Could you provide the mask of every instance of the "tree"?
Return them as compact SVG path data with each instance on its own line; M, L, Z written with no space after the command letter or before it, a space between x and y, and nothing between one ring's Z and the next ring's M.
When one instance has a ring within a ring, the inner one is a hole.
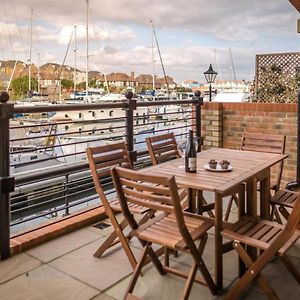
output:
M61 82L61 84L62 88L69 89L70 89L74 86L74 82L71 80L66 79L62 79Z
M11 87L14 93L14 99L22 98L28 95L29 89L29 76L24 76L14 79L11 83ZM31 78L31 90L37 90L38 88L38 83L36 79L35 78Z
M80 90L82 90L86 88L86 82L79 82L81 83L77 84L77 88Z

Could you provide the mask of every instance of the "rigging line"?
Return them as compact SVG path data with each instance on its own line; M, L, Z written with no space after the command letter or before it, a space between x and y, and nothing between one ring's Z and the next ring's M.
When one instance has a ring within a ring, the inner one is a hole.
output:
M232 69L233 74L235 83L236 83L236 76L234 62L233 63L233 58L232 54L231 47L229 47L230 59L231 59Z
M96 37L96 30L95 29L93 15L89 4L88 8L88 12L90 16L90 20L93 28L94 37Z
M223 80L223 78L220 67L219 60L217 52L217 49L216 48L214 49L215 53L215 59L218 69L219 75L222 82Z
M24 37L25 36L27 35L23 34L22 35L21 24L19 20L15 4L14 0L11 0L13 7L14 15L16 20L17 26L22 43L24 51L25 57L26 57L30 56L28 54L27 48L26 50L26 45Z
M154 41L154 36L153 32L151 18L150 21L149 19L150 23L151 24L149 28L149 38L150 42L149 42L151 46L150 45L151 49L152 67L152 87L153 93L155 90L155 64Z
M14 61L15 59L15 52L14 54L13 44L10 31L8 21L7 19L7 15L5 5L3 0L1 1L2 3L3 9L5 20L5 21L7 28L9 39L9 41L12 53L13 59Z
M155 39L158 52L162 68L165 80L167 87L168 94L170 94L168 81L166 75L165 69L163 63L160 50L157 37L155 29L153 23L152 19L151 22L152 26Z
M64 65L69 51L71 43L73 39L73 36L75 29L73 29L68 45L63 61L62 65L60 65L59 70L58 78L60 79L60 78L63 68ZM53 93L55 96L56 92L58 86L58 82L57 82L54 89L54 93Z

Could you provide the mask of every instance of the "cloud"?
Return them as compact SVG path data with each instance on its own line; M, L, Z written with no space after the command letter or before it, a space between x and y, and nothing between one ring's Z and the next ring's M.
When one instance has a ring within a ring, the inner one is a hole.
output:
M89 25L90 60L91 68L101 67L108 71L132 71L143 73L152 73L151 48L147 48L149 41L145 38L149 32L149 19L153 19L159 40L163 60L167 73L179 81L185 79L202 77L210 62L217 66L219 61L220 73L224 76L232 77L232 64L228 49L231 45L235 68L238 78L253 78L255 53L293 51L298 42L292 42L297 39L295 24L298 14L288 1L260 0L245 1L235 0L164 0L112 0L108 1L90 0ZM28 59L28 43L30 8L33 7L33 58L39 52L43 61L47 59L62 63L74 26L77 25L78 62L85 70L86 0L77 1L75 6L73 0L9 0L1 3L4 19L0 24L1 35L0 46L4 58L11 57L11 47L3 47L10 44L10 40L16 56L20 55L24 60ZM160 72L159 59L156 53L156 72ZM73 54L67 57L67 63L73 65ZM68 54L70 54L75 46L73 40Z

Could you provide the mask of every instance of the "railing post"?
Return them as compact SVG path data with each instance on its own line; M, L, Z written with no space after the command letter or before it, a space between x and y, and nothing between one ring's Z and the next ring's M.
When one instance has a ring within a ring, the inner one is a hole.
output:
M10 103L7 103L9 99L9 94L4 91L0 93L0 191L1 195L0 200L0 252L1 260L8 258L10 255L10 194L14 189L14 178L10 177L10 164L9 141L9 124L10 120L13 116L13 111L14 105Z
M65 200L65 216L69 215L70 214L69 211L69 174L66 174L65 177L65 188L64 192Z
M203 104L203 97L201 97L201 92L199 91L195 91L195 95L193 98L194 105L196 109L195 110L195 115L196 125L195 123L196 129L197 148L197 152L201 152L201 147L203 143L203 141L201 135L201 107Z
M127 100L126 115L125 114L126 120L125 119L126 125L126 140L127 148L129 152L130 158L132 162L136 161L137 159L136 151L134 151L134 119L133 115L134 109L135 111L137 107L136 104L136 100L132 99L133 97L133 93L132 91L128 91L125 95L125 96Z

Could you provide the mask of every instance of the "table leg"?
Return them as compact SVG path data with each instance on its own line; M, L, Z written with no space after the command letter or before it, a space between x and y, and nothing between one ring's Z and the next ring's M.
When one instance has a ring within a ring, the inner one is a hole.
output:
M247 204L246 205L247 209L247 213L248 215L253 217L257 217L257 182L256 178L253 178L247 182L247 196L246 200ZM253 247L248 246L247 249L247 251L250 256L253 260L256 260L257 254L257 249ZM240 266L240 273L243 268L243 266Z
M247 182L247 193L246 202L247 202L246 206L247 210L247 214L250 216L256 217L257 215L257 180L254 178Z
M191 189L193 188L188 188L188 212L193 212L193 214L196 210L196 208L195 201L196 201L195 196L195 190Z
M216 286L219 291L223 288L223 249L221 232L222 230L222 198L223 198L221 194L215 193L215 274Z
M265 175L263 178L260 183L260 212L261 218L265 219L270 220L271 216L270 215L270 202L269 204L270 196L270 169L267 169Z

